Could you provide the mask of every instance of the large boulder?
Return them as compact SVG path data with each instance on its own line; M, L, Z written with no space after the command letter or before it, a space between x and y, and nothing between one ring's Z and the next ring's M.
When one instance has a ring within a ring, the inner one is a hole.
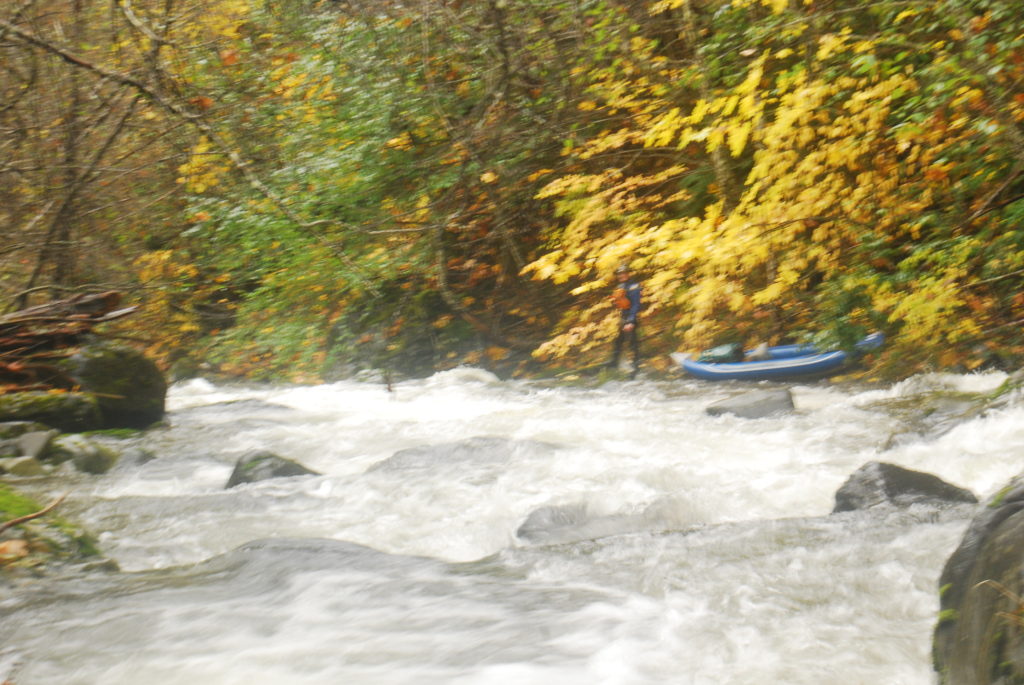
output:
M933 640L934 665L942 685L1006 685L1024 682L1024 540L1024 475L1020 475L979 507L959 546L948 560L940 577L940 613Z
M833 513L867 509L881 506L906 507L916 504L940 505L966 503L977 503L977 498L969 491L946 482L934 475L911 470L893 464L872 461L867 463L852 474L836 493Z
M97 399L94 395L80 392L52 393L41 391L29 391L0 395L0 420L7 422L37 422L67 432L78 432L101 429L104 424Z
M225 487L227 489L246 483L256 482L269 479L309 475L321 475L300 464L267 451L252 451L239 458Z
M75 380L83 392L94 394L97 400L104 428L144 428L162 419L164 415L167 384L165 377L153 361L132 348L105 343L96 343L84 347L62 363L71 378Z

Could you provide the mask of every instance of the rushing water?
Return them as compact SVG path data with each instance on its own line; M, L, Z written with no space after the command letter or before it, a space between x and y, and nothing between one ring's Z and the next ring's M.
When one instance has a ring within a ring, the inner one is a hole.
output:
M930 635L937 611L937 576L966 526L972 507L830 515L836 489L865 461L882 460L930 472L985 497L1018 472L1024 433L1024 405L1013 403L940 436L885 445L901 425L879 402L935 388L986 390L1002 382L1002 374L919 377L885 389L862 390L820 384L792 386L797 413L762 420L707 416L703 408L742 387L683 381L611 383L598 388L565 388L499 380L480 370L458 370L387 389L377 383L344 382L313 387L231 388L196 380L172 387L168 425L125 444L137 454L103 477L67 475L33 484L40 499L71 488L62 510L94 532L122 572L86 572L0 587L0 676L21 685L78 684L577 684L923 685L931 682ZM324 474L223 488L238 456L253 449L268 449Z

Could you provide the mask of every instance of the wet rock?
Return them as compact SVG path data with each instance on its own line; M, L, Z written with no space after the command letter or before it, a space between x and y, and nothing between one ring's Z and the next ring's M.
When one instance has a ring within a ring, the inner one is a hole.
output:
M31 421L6 421L0 423L0 440L12 440L21 436L27 433L34 432L47 431L49 427L40 423Z
M78 392L60 393L51 393L40 391L31 391L0 395L0 419L9 422L36 422L66 432L78 432L103 428L103 422L97 398L91 394Z
M108 447L81 435L72 434L56 437L47 453L48 458L55 462L72 461L77 470L96 475L106 473L117 463L119 456L116 451Z
M848 478L835 494L836 503L832 513L867 509L882 506L888 506L904 508L916 504L940 505L958 503L977 503L977 498L969 491L950 484L931 474L911 470L888 463L878 462L868 462Z
M268 479L320 474L298 463L266 451L255 451L246 454L239 458L225 487L227 489L246 483L256 482Z
M573 505L545 506L531 512L526 519L519 527L516 532L516 536L523 539L534 540L548 537L554 531L580 525L588 519L585 505L576 504Z
M38 458L42 458L50 448L52 442L60 433L55 430L46 430L42 431L34 431L26 433L16 439L16 443L22 455Z
M793 411L794 405L790 389L780 389L778 390L759 390L747 392L715 403L708 406L705 411L712 416L719 416L729 414L745 418L754 419L787 413Z
M57 565L72 564L77 567L102 565L107 568L116 569L116 563L102 558L96 544L96 539L77 524L64 518L58 506L54 511L14 526L3 532L3 538L9 540L24 540L27 544L27 555L19 555L14 559L0 559L0 573L9 575L30 574L34 577ZM27 497L10 484L0 482L0 522L4 522L43 510L46 504Z
M41 459L49 449L52 441L59 433L55 430L47 430L42 426L43 430L36 430L21 434L16 437L0 441L0 457L14 457L27 456ZM30 425L39 426L39 424L25 424Z
M532 512L516 531L517 537L534 544L562 544L626 534L652 529L650 520L644 514L620 514L592 515L584 504L569 504L543 507Z
M948 560L940 577L940 612L933 639L934 665L942 685L974 685L1024 683L1024 621L1022 617L1024 590L1024 475L1020 475L979 507L960 544Z
M117 463L118 467L125 467L140 466L148 463L157 458L157 455L146 449L138 447L130 447L122 451Z
M665 497L654 501L640 512L628 512L604 514L591 512L585 503L543 506L531 512L515 532L519 539L535 544L562 544L640 532L661 532L669 530L688 530L699 524L700 518L687 501L673 497Z
M167 386L166 380L154 362L132 348L102 343L85 346L62 364L84 392L95 394L102 419L102 428L144 428L162 419L164 415Z
M26 477L32 477L45 475L47 470L42 463L35 458L30 456L22 456L20 457L6 458L0 459L0 473L4 473L15 476Z

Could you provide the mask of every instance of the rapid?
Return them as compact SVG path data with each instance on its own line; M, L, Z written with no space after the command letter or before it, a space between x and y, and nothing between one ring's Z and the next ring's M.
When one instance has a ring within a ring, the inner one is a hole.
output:
M195 379L171 387L167 425L116 443L129 456L103 477L69 473L32 485L39 500L71 491L60 512L88 527L121 571L84 571L0 585L0 677L18 685L196 685L332 684L371 685L625 685L657 683L688 685L924 685L934 682L929 645L938 610L937 577L970 520L972 506L830 515L836 491L859 466L875 459L934 474L985 498L1020 471L1024 405L1019 399L939 435L890 442L903 426L884 401L933 390L991 391L1005 374L926 375L881 388L816 383L791 386L797 412L759 421L705 414L706 405L744 389L740 385L642 380L578 387L501 380L480 369L458 369L388 387L371 379L312 386L226 386ZM262 449L299 462L323 475L270 480L224 489L237 457Z

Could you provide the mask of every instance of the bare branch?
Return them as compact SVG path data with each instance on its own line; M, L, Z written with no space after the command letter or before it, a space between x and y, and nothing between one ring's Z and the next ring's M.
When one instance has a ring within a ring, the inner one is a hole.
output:
M0 534L12 527L40 517L50 512L63 502L69 493L64 493L43 509L37 512L9 520L0 526Z
M197 129L227 157L251 187L272 202L278 210L298 227L304 230L329 250L357 276L371 293L378 296L382 294L373 282L353 260L315 228L322 222L314 224L305 221L292 210L282 196L264 183L254 171L250 162L242 157L223 137L214 127L199 114L166 97L153 87L129 75L93 63L60 46L22 29L8 21L0 19L0 27L28 43L53 54L67 62L92 72L105 79L129 86L173 115L182 119ZM333 225L346 225L334 220Z
M157 45L173 45L173 43L159 36L136 16L129 0L115 0L117 4L128 21L134 27Z

